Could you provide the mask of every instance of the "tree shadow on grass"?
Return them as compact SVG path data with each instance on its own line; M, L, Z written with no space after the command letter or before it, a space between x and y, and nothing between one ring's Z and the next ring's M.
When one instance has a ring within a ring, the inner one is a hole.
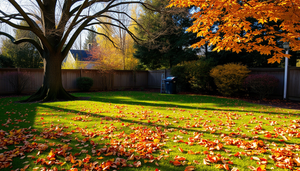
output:
M24 145L24 141L29 141L35 135L39 134L39 132L30 132L33 127L34 129L35 123L36 111L40 103L35 103L25 104L15 103L15 101L19 101L19 99L24 97L7 97L3 98L0 98L0 121L1 123L0 130L4 131L9 134L4 135L6 136L1 135L2 146L3 142L7 141L12 140L14 144L8 143L4 144L4 146L0 147L0 153L5 154L9 154L18 148ZM12 164L6 169L14 169L21 168L25 166L24 161L19 156L13 158Z
M103 102L119 104L126 105L138 105L150 107L180 108L202 110L216 111L239 112L249 113L256 112L254 113L275 114L294 115L298 115L298 113L289 113L283 109L261 105L254 104L241 100L229 99L210 96L192 95L185 95L163 94L155 93L133 92L102 92L91 97L90 101ZM189 103L194 105L183 105L183 103ZM267 111L265 110L278 110L278 112L274 111ZM243 108L252 108L252 110L248 110ZM127 97L125 98L120 98L121 97ZM117 95L119 98L116 98Z
M76 113L79 114L75 116L86 116L86 115L98 118L101 120L104 118L107 118L103 120L106 121L113 121L111 122L118 120L121 122L132 124L135 124L148 127L160 127L164 129L184 130L185 131L189 132L189 134L191 134L195 132L204 134L205 135L206 134L218 136L221 134L219 133L221 132L217 131L213 133L209 131L199 130L204 128L202 127L198 127L200 128L194 127L196 128L190 127L192 128L187 128L179 127L175 125L170 125L166 126L163 124L159 122L151 123L147 123L147 121L145 120L136 120L110 116L107 115L111 115L111 113L107 113L106 115L103 113L96 113L84 111L76 110L72 110L73 113ZM61 108L62 107L57 107L49 106L49 108L54 109L58 111L62 111L67 112L67 109ZM279 143L279 144L283 144L286 142L273 139L272 138L272 142ZM254 138L258 140L268 141L271 139L267 138L257 137L259 138ZM129 132L133 130L128 129ZM44 107L48 105L43 105L43 107Z
M2 111L2 115L1 113L0 118L2 125L2 129L6 131L9 130L14 129L18 129L18 127L23 128L27 127L27 128L34 125L35 118L37 106L41 105L37 103L25 104L15 103L16 99L18 99L21 97L8 97L6 98L0 98L0 111ZM10 123L7 128L7 126L3 126L8 118L12 119Z
M148 127L150 128L161 127L164 129L172 129L183 130L187 131L191 136L193 132L203 133L206 138L205 134L212 134L219 137L220 133L219 132L213 133L206 131L199 130L199 128L179 128L176 126L170 126L165 127L163 124L159 123L152 124L152 123L149 124L143 121L134 120L125 118L120 118L109 116L111 114L109 113L96 113L84 111L76 110L71 111L74 113L80 114L76 116L84 116L88 115L90 116L99 118L99 120L101 120L99 117L103 118L107 116L108 116L113 120L110 121L120 120L120 122L137 124L138 125ZM257 140L270 141L274 142L280 146L284 145L287 142L282 142L276 139L270 139L262 137L254 138ZM179 168L177 167L173 168L174 166L170 164L171 165L166 165L162 164L158 167L160 170L169 169L177 170L181 170L184 168ZM58 111L62 111L67 112L67 109L59 107L48 106L50 108ZM125 127L121 130L124 131L128 134L133 131L127 127ZM204 167L208 167L202 170L214 170L214 168L211 168L207 166ZM43 104L43 108L47 106L46 104ZM152 169L152 167L156 167L157 166L150 165ZM249 141L253 140L255 140L250 138ZM73 137L75 136L73 135L69 135ZM241 166L245 168L247 167L245 166ZM213 141L213 139L210 140ZM223 147L226 148L226 147L227 146ZM238 138L240 137L235 137Z
M168 95L167 96L156 100L157 96L151 97L151 94L140 93L140 96L128 96L128 98L124 98L120 97L119 99L114 97L108 96L113 94L108 93L107 96L92 96L90 102L104 102L117 104L124 105L140 105L150 107L157 107L160 105L165 104L167 108L181 108L201 110L211 110L215 111L218 110L222 111L226 111L225 109L221 109L200 107L196 107L185 105L180 105L180 103L212 103L214 105L218 107L215 103L216 100L212 100L215 98L208 97L209 100L201 100L202 97L198 97L189 101L182 98L182 96L174 95ZM46 103L33 103L24 105L22 104L11 104L11 102L3 102L3 104L8 103L7 107L3 108L4 110L12 107L17 110L8 110L11 111L15 111L16 114L20 111L30 111L26 120L31 122L24 122L24 126L19 124L20 128L22 126L26 127L30 126L34 127L36 126L34 122L36 119L36 109L39 107L47 108L56 111L63 112L56 115L62 115L62 119L64 117L63 113L66 113L71 110L63 107L53 106ZM109 116L113 121L118 120L125 123L131 123L149 127L160 127L164 128L166 127L164 125L158 122L149 124L145 122L131 119L123 118L118 118ZM76 148L75 144L80 142L75 141L75 138L79 136L73 134L68 136L56 139L51 139L51 142L54 142L58 144L62 144L62 139L71 139L70 143L71 143L74 148L72 151L73 154L80 151L80 149L74 149ZM101 117L103 118L108 115L97 113L72 109L72 113L77 113L80 115L90 115L94 117ZM212 134L206 131L197 130L197 128L179 128L175 126L170 125L166 128L170 129L179 129L184 130L191 133L193 132L197 132L205 134ZM164 165L157 168L166 170L169 169L174 169L172 165ZM229 111L248 112L243 110L237 110L227 110ZM52 124L57 125L61 124L60 122L56 121ZM38 131L34 134L40 135L42 131ZM175 168L175 170L181 170L184 168ZM45 152L45 154L49 152L51 147ZM82 155L78 158L83 158L86 156ZM161 103L153 103L155 100ZM123 128L128 130L126 131L130 132L129 128ZM11 118L16 115L10 114ZM219 135L219 133L212 133L216 135ZM263 140L267 140L269 139L259 138ZM282 114L274 112L273 114ZM222 101L224 104L227 100ZM87 148L90 150L92 149L89 147ZM73 103L72 101L67 103ZM173 103L179 103L178 105ZM255 110L250 112L256 112ZM71 121L75 123L77 121ZM90 126L88 122L86 124ZM8 129L11 129L10 125ZM21 160L16 160L21 162L22 164ZM151 165L151 167L156 167L154 166ZM78 116L77 114L73 116ZM281 141L277 143L282 143Z
M132 124L136 124L141 126L141 129L143 126L151 128L150 127L154 128L158 126L164 127L163 126L163 125L156 124L154 125L150 124L146 124L140 121L136 121L131 119L121 118L114 117L110 116L106 119L100 119L106 117L111 113L107 113L107 115L99 113L93 113L91 112L72 109L72 113L77 113L73 115L75 116L73 117L85 116L90 115L88 116L95 117L99 122L101 121L105 122L109 122L109 123L105 123L105 125L109 125L115 121L118 120L121 122ZM45 103L39 105L44 108L48 108L54 111L58 111L62 112L55 115L63 116L61 118L65 117L64 113L70 112L69 109L68 109L61 107L48 105ZM90 140L99 139L99 137L90 138L89 141L84 144L81 143L76 141L75 138L79 138L75 133L70 135L69 134L67 139L71 139L73 140L68 143L72 143L72 147L75 147L77 143L81 145L76 147L78 147L82 146L86 144L90 144ZM175 168L171 164L167 165L154 166L154 163L151 164L143 164L143 166L147 166L156 167L160 169L168 169L179 170L177 171L184 169L179 167ZM135 131L126 126L119 130L120 131L124 131L128 136L129 134ZM97 146L100 148L104 146L110 146L105 144L105 142L110 142L110 140L114 137L110 137L110 138L103 141L102 140L103 145ZM106 161L117 156L110 156L106 157L105 158ZM52 142L61 143L59 139L54 139L56 140L51 140ZM55 126L61 124L57 121L52 123ZM86 155L82 154L78 157L83 159ZM157 153L153 154L153 155L157 156L161 153L158 150ZM90 151L92 150L91 146L84 148L89 150ZM85 123L88 125L90 130L91 123L87 122ZM126 159L129 157L119 156L122 158ZM71 121L74 123L78 122L77 123L82 121ZM133 170L130 168L126 168L126 170ZM81 150L77 150L74 152L78 152ZM187 129L187 131L193 131L188 129ZM110 136L111 133L106 134ZM59 138L63 140L64 137ZM176 127L170 127L173 128L178 128ZM85 137L81 137L82 139ZM72 153L74 154L73 150Z

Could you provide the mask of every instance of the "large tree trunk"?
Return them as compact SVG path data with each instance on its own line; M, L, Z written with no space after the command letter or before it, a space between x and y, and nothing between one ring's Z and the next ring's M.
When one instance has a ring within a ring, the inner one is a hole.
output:
M61 66L62 62L61 53L51 54L45 54L44 52L44 79L43 84L39 90L34 94L27 99L23 101L23 102L50 101L58 101L71 100L75 100L76 98L77 97L71 95L64 89L62 85Z

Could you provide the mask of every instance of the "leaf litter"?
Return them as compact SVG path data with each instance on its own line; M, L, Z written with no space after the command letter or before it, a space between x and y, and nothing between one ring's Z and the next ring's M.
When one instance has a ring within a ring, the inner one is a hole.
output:
M224 109L215 109L210 112L206 110L192 110L175 107L145 109L141 104L130 107L123 105L115 105L104 103L108 106L104 109L95 111L82 107L78 113L59 111L54 115L50 113L38 113L43 117L38 117L35 121L38 127L17 128L15 122L27 122L26 119L13 119L8 116L1 126L0 131L0 169L8 168L12 169L14 160L18 157L23 163L23 167L14 170L116 170L128 168L138 168L146 165L159 169L161 165L166 165L162 161L166 160L169 164L187 171L197 170L198 166L204 167L208 166L216 169L237 171L244 170L235 160L254 161L246 168L257 171L262 170L277 169L300 170L299 144L300 132L300 122L297 115L269 114L263 114L259 112L230 112ZM66 114L73 116L61 123L62 118L58 118L57 114ZM92 126L88 124L83 128L81 123L92 123L96 118L97 122ZM126 120L132 118L132 123ZM5 113L11 116L12 112ZM48 115L52 117L49 121ZM190 157L195 155L199 157Z

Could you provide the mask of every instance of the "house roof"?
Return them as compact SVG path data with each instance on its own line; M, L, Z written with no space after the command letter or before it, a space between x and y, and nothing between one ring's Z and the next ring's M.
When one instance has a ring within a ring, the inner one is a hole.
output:
M78 61L95 61L95 60L91 58L93 56L88 52L90 51L82 50L70 50L71 53L76 60L77 57Z

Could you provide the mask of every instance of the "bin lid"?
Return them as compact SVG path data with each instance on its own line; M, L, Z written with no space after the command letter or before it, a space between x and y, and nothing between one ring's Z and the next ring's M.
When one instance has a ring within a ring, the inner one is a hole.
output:
M166 81L170 81L176 79L176 77L168 77L164 80Z
M165 79L171 80L175 79L175 77L168 77Z

